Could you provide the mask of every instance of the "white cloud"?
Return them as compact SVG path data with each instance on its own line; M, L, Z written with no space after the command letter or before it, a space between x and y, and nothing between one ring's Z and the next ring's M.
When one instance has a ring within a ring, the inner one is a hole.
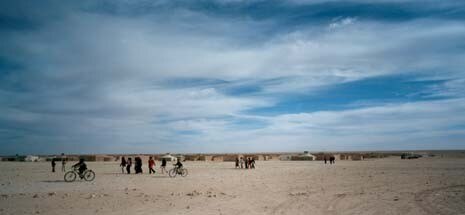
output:
M349 17L335 20L329 25L309 24L293 30L288 29L269 34L269 29L282 27L277 20L261 20L219 18L187 10L175 10L176 15L157 14L117 17L113 15L81 12L73 10L60 19L27 32L3 30L0 57L11 58L24 67L17 72L6 75L3 81L15 87L1 91L0 101L4 115L0 117L3 126L31 133L17 142L63 142L78 143L83 140L89 143L86 150L91 150L94 143L109 142L102 151L115 144L126 151L133 142L158 151L168 144L184 144L190 147L172 148L182 150L261 150L266 147L273 151L291 149L341 149L346 146L344 142L402 142L402 138L391 134L403 134L414 140L455 132L446 128L463 124L463 99L438 102L421 102L336 112L305 113L266 117L242 114L246 110L274 105L279 98L272 96L281 93L311 92L314 88L384 75L413 74L428 77L451 79L436 94L463 98L461 85L463 81L464 52L456 47L465 34L465 23L448 20L417 20L398 23L375 22ZM246 96L225 95L213 86L188 87L166 86L160 83L177 78L209 78L241 83L259 83L265 95ZM228 117L238 120L247 119L265 122L262 128L245 128ZM200 135L177 136L176 131L198 131Z
M330 30L343 27L349 25L350 25L357 21L357 19L355 18L349 17L345 17L347 18L339 19L335 20L334 22L330 23L328 27Z

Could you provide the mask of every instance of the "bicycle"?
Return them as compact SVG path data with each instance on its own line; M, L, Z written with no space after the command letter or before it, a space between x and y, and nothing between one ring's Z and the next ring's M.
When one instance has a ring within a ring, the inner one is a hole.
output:
M182 167L181 168L175 167L173 169L169 170L169 176L173 178L177 176L175 175L181 175L182 177L186 177L188 174L188 170Z
M86 181L91 181L95 179L95 174L92 170L88 169L83 172L82 174L79 173L79 169L78 167L74 167L73 170L66 172L64 176L64 180L67 182L74 182L79 174L80 178L85 180Z

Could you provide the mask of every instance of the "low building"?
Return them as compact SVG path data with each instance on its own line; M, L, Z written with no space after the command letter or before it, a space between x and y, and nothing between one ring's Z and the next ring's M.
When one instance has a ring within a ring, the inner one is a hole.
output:
M200 155L198 160L201 161L212 161L213 156L209 155Z
M283 154L285 155L280 155L279 158L279 160L284 161L288 161L292 160L292 156L294 155L288 154Z
M185 155L185 160L188 161L199 161L201 157L200 155Z
M218 156L213 156L211 160L212 161L219 162L223 162L224 160L224 156L220 155L216 155Z
M229 155L224 155L223 157L223 161L228 162L234 162L241 157L243 157L242 155L234 154L227 154Z
M311 161L315 160L315 156L311 154L307 151L305 151L304 154L297 155L291 156L291 160L296 161Z
M354 160L352 161L364 160L364 156L361 154L357 154L351 153L349 154L340 154L340 160Z
M95 157L95 161L103 162L107 162L114 161L117 159L115 157L106 155L96 155Z

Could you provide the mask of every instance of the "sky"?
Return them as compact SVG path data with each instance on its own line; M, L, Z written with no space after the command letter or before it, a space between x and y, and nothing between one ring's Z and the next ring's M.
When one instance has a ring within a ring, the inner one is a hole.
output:
M191 1L169 0L92 0L70 1L52 0L34 1L0 1L0 154L113 153L204 153L385 150L465 149L465 2L446 0L381 0L377 1L359 0L338 1L334 0L211 0Z

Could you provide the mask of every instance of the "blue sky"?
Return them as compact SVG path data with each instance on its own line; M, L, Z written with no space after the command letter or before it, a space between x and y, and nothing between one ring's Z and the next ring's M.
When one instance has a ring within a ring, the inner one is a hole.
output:
M228 152L285 151L465 149L465 3L458 1L383 0L379 1L355 0L340 1L332 0L247 1L235 0L171 1L122 0L102 1L1 1L0 6L0 120L0 154L101 153Z

